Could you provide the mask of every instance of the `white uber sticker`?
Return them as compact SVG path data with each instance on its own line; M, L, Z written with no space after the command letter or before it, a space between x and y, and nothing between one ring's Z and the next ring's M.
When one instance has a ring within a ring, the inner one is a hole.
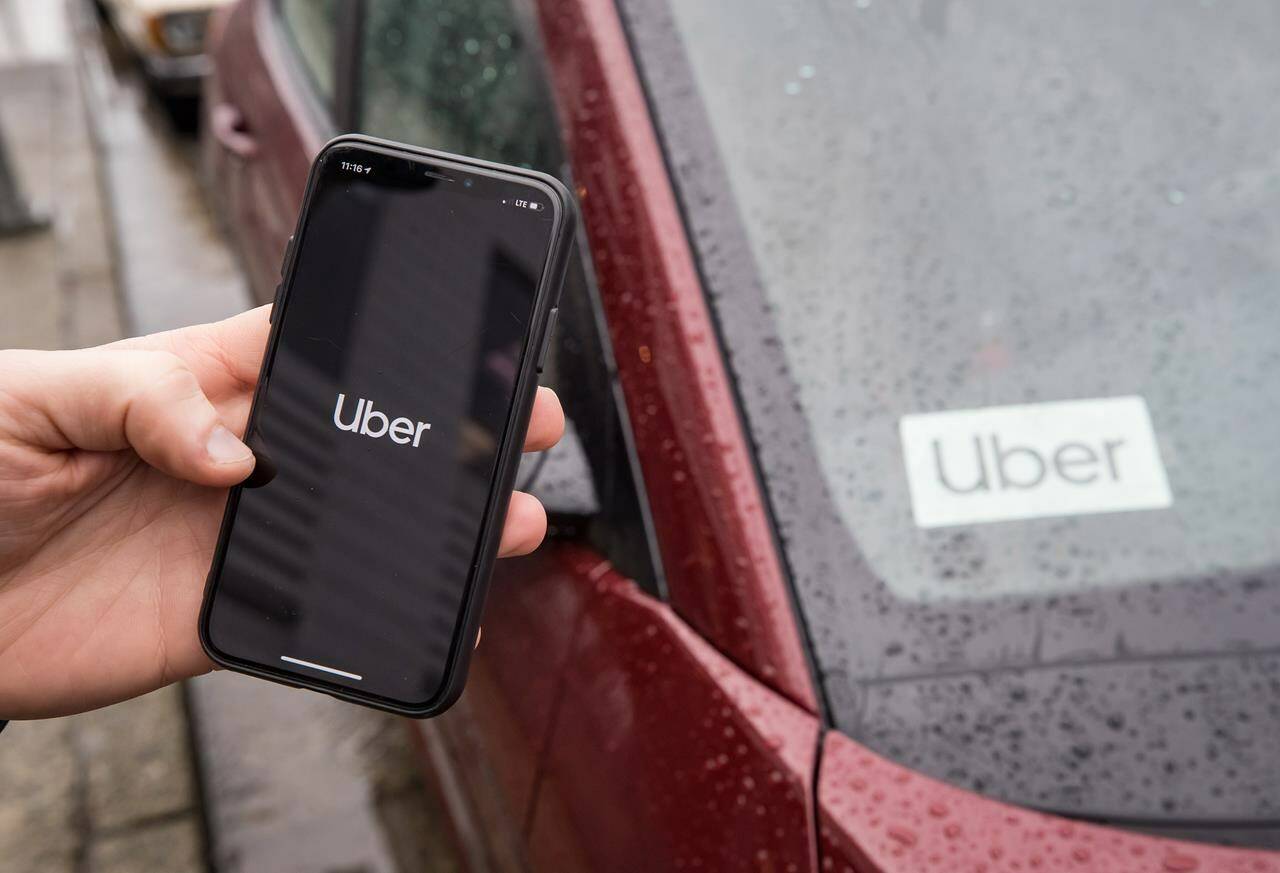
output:
M918 527L927 528L1042 517L1167 508L1172 504L1172 496L1145 401L1139 396L1027 404L905 415L899 425L914 518Z

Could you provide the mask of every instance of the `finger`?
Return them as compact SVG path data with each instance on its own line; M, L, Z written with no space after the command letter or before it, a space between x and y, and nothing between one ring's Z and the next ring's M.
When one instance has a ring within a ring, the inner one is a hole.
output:
M500 543L499 557L507 557L528 554L538 547L545 535L547 527L547 517L541 502L535 497L526 493L517 491L512 494Z
M73 449L111 451L132 448L144 461L173 476L201 484L227 486L243 480L254 467L251 451L224 425L191 369L181 358L167 352L112 348L76 351L12 353L5 361L6 388L15 400L16 436L31 445L54 451Z
M557 395L552 389L540 386L537 391L525 440L524 451L529 452L546 450L554 446L562 438L565 427L565 419L563 410Z
M224 320L123 340L107 347L166 351L178 355L190 366L207 390L221 390L227 382L233 388L251 388L257 379L270 328L270 306L261 306Z

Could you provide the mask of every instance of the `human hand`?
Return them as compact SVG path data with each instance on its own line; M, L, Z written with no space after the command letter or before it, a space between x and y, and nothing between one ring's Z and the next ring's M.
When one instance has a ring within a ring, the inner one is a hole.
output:
M253 455L235 435L244 430L268 332L267 306L227 320L78 351L0 351L0 718L50 717L100 707L212 669L197 637L198 614L228 489L253 470ZM533 495L514 493L501 539L501 556L531 552L545 536L546 513ZM565 420L555 393L539 388L524 450L549 449L562 435Z

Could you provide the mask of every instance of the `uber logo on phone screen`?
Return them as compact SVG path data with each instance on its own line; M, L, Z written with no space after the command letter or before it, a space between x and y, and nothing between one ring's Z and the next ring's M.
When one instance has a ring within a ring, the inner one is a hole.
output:
M925 528L1043 517L1168 508L1173 500L1145 401L1140 396L1015 405L902 416L899 426L915 524Z
M387 435L396 444L411 444L415 448L419 446L424 433L432 428L429 422L416 421L403 417L390 418L387 414L375 409L372 401L359 397L350 413L350 421L343 422L344 406L347 402L345 393L338 393L333 416L333 423L339 430L354 432L376 439Z

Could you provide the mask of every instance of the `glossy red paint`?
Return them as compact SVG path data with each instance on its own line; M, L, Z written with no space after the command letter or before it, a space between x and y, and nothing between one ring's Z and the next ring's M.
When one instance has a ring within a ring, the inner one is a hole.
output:
M598 557L582 560L579 548L550 544L531 556L502 562L496 570L484 618L484 634L472 662L467 692L449 713L431 722L411 722L414 731L436 747L428 750L435 782L465 795L454 815L459 837L470 855L484 857L483 869L498 871L526 869L523 846L526 826L532 814L538 761L547 743L559 687L570 652L572 633L583 605L583 594L595 585L581 567L600 563Z
M807 871L816 869L812 782L819 729L818 720L744 672L696 635L666 606L654 601L587 549L567 550L579 576L594 583L577 589L583 605L567 667L529 841L534 870L569 871Z
M495 724L511 726L507 739L494 750L511 797L518 803L518 815L523 822L530 810L534 782L535 758L547 740L558 682L570 654L571 631L583 606L579 592L593 583L580 571L582 562L575 547L552 543L533 555L501 563L495 572L484 617L485 637L472 660L492 686L493 695L485 695L483 708ZM448 715L439 721L449 724Z
M327 137L321 121L296 83L298 71L290 69L276 29L268 19L272 14L267 0L248 0L234 6L211 28L209 50L214 72L206 79L203 103L203 159L220 212L234 238L256 301L268 302L273 298L285 245L294 228L311 161ZM221 132L230 131L236 139L231 140Z
M1092 873L1172 873L1192 871L1207 873L1277 873L1280 863L1273 853L1223 848L1163 839L1059 818L990 800L924 776L875 755L842 734L826 734L818 793L823 870L838 873L928 873L1030 871L1088 871Z
M613 0L553 0L539 4L543 32L588 236L660 544L671 601L676 611L735 661L810 712L816 712L816 697L774 540L714 330L638 77Z

